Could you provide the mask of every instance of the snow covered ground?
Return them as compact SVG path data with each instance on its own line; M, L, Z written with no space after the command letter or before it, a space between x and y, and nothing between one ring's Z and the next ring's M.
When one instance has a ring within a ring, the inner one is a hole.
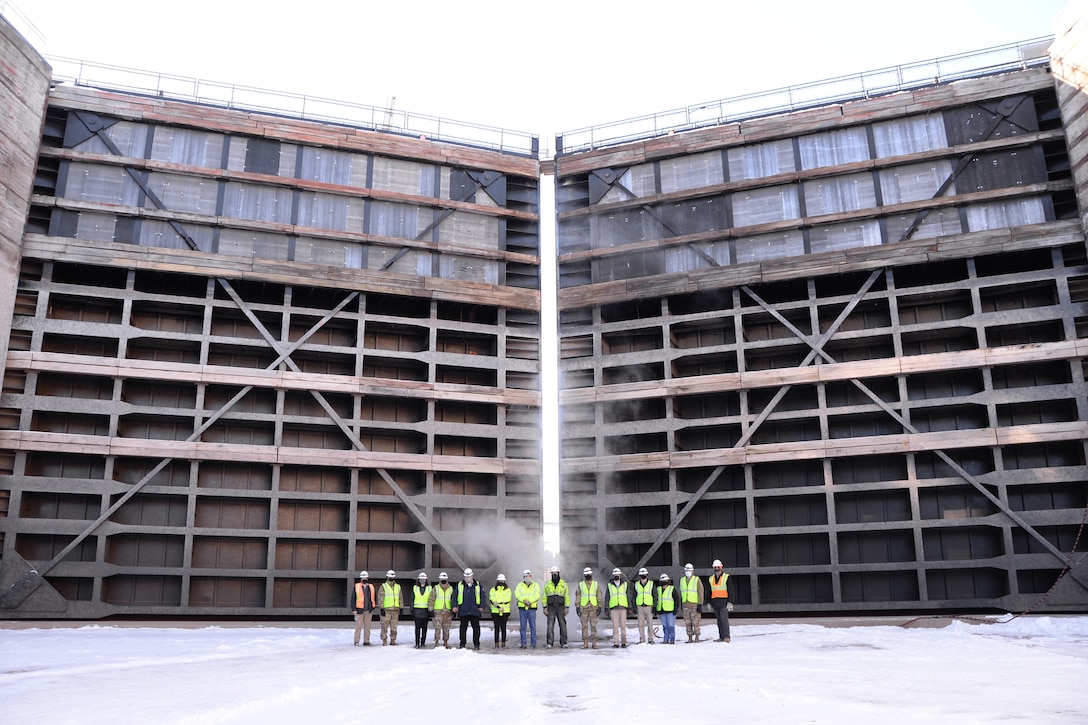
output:
M730 643L685 644L681 620L676 646L638 646L582 651L578 626L573 627L571 650L492 650L490 624L485 622L482 651L413 649L411 623L400 625L398 647L370 646L352 647L352 623L286 626L141 626L100 625L30 629L26 623L0 622L0 723L24 725L40 723L313 723L526 722L609 722L858 723L892 725L899 723L1088 723L1088 617L1023 617L1007 623L975 624L956 621L944 627L912 625L846 626L735 620ZM703 637L715 637L713 622L703 621ZM638 641L632 625L628 641Z

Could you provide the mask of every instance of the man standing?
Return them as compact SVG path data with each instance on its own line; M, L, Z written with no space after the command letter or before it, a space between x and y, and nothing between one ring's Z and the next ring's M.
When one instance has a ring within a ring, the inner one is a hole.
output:
M354 645L358 646L360 642L360 631L363 635L363 646L370 646L370 633L373 611L375 607L375 593L374 586L370 584L368 572L364 570L359 573L359 580L354 586L354 605L352 610L355 616L356 625L354 633Z
M626 627L626 621L628 605L628 589L627 582L622 580L622 571L615 567L612 571L612 579L608 584L608 604L612 625L613 648L627 648Z
M578 598L576 604L576 612L580 618L582 631L583 648L597 648L597 619L599 615L602 601L602 594L600 586L593 578L592 568L586 567L583 571L583 581L578 584Z
M412 612L415 628L415 649L422 649L425 643L430 615L430 602L433 588L428 584L428 578L426 572L420 572L416 583L413 587L413 599Z
M505 649L507 640L507 624L511 611L512 591L508 588L505 575L500 573L497 577L495 586L490 589L488 597L493 622L495 647Z
M709 580L711 595L711 605L715 614L719 636L716 641L730 643L729 613L734 608L729 599L729 574L723 572L723 563L716 558L712 563L713 572Z
M379 587L378 600L381 606L381 630L380 634L383 646L388 645L395 646L396 642L400 610L403 603L401 585L395 581L396 573L393 569L386 572L387 580Z
M654 584L649 578L649 574L647 568L641 568L638 573L640 578L634 583L636 614L637 612L637 624L639 635L639 644L645 643L654 644L653 621L654 595Z
M559 567L553 566L550 570L550 577L544 588L544 598L546 609L547 625L546 638L548 647L553 647L555 643L554 634L554 625L558 619L560 637L559 646L566 649L568 641L566 616L569 611L570 601L570 594L568 585L561 577Z
M537 648L536 613L541 597L541 591L539 586L533 579L530 570L526 569L523 573L523 580L515 589L514 598L517 602L520 620L520 648L525 649L527 644L526 635L527 627L531 635L531 647Z
M445 571L439 574L439 584L433 587L429 604L429 609L433 611L435 624L434 647L438 647L440 634L443 647L449 649L449 636L452 617L452 598L455 591L448 581L448 575Z
M480 650L480 621L482 610L482 604L481 585L475 581L472 568L465 568L463 581L458 584L452 602L454 615L460 617L460 641L459 648L465 648L467 641L467 630L470 625L473 631L473 646L475 650Z
M683 615L685 620L688 643L699 642L701 633L699 608L704 603L704 593L701 578L694 576L694 566L689 562L684 569L684 575L680 581L680 589Z
M663 644L675 644L675 628L677 604L676 600L675 589L668 574L663 572L659 579L660 584L657 590L656 607L662 626Z

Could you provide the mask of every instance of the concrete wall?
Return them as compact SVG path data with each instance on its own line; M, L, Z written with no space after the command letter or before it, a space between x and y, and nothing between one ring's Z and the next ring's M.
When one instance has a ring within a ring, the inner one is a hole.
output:
M0 16L0 106L3 110L0 120L0 320L9 320L12 314L21 255L21 242L28 209L51 76L51 67L4 18ZM7 337L3 335L0 339L0 376L3 372L8 346Z
M1088 2L1080 0L1069 4L1057 19L1055 25L1056 40L1050 49L1053 70L1062 116L1065 122L1066 140L1083 226L1088 231Z

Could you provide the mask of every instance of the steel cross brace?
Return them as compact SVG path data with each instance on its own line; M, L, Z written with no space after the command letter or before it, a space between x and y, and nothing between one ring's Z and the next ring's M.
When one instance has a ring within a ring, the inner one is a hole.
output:
M804 339L812 348L798 367L804 367L812 363L823 346L830 339L883 273L883 270L875 270L823 334L814 342L790 324L793 332ZM641 558L636 566L640 568L646 565L651 557L664 543L708 491L727 467L723 465L716 467L669 524L660 534L648 550ZM761 426L792 387L784 384L776 393L738 441L731 448L736 449L745 446L757 430ZM746 285L742 289L760 304L765 305Z
M1002 121L1006 120L1024 101L1028 97L1023 96L1003 99L999 104L994 118L980 140L984 141L989 139ZM968 153L963 155L955 168L930 198L935 199L940 197L949 189L956 179L976 157L976 153ZM919 211L912 222L900 237L899 241L908 241L932 210L927 208Z
M988 490L984 484L964 469L942 450L934 449L934 453L959 476L969 483L1011 520L1041 544L1067 567L1072 578L1088 591L1088 582L1073 570L1075 563L1070 555L1060 550L1006 504ZM815 343L749 288L744 287L745 291L762 307L804 342L812 348L812 352L819 355L828 363L837 364L836 360L823 350L821 343ZM909 434L921 434L918 430L893 408L858 379L852 377L850 381L879 407L893 417Z

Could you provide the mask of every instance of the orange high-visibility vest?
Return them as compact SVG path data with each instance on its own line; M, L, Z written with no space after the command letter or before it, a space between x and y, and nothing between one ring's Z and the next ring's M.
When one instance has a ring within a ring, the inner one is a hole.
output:
M356 609L363 609L364 603L363 586L369 589L371 607L375 607L375 594L374 585L367 583L359 582L355 584L356 604Z
M728 593L727 584L729 575L724 573L720 576L720 581L716 582L713 574L710 578L711 598L728 598Z

